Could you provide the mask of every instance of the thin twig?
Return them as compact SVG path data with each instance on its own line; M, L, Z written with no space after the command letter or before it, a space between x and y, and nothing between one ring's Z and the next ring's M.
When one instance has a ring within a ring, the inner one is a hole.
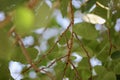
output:
M97 5L104 9L109 10L109 8L103 5L99 2L97 0L96 5Z
M32 60L27 51L22 41L20 36L15 32L14 31L15 35L15 36L17 40L17 41L19 44L22 50L23 54L25 57L27 61L35 71L38 71L38 69L34 64L32 61Z
M72 0L70 0L70 4L71 18L70 26L71 30L70 29L71 33L71 36L69 40L67 42L68 53L66 54L68 55L67 58L66 66L65 66L62 78L63 79L66 73L66 71L70 61L71 51L72 53L73 41L73 32L72 27L74 24L74 16L72 4Z
M67 68L69 64L69 62L67 60L65 67L63 71L62 79L63 79L66 73Z
M82 48L85 52L88 58L90 59L90 57L89 53L84 46L82 42L79 38L76 33L74 33L76 38L79 42L79 44L80 44Z
M40 60L36 61L35 64L36 65L40 64L42 62L40 61L44 61L42 60L47 57L49 54L50 56L50 54L54 49L59 41L60 41L63 36L69 29L71 25L71 23L70 23L67 28L68 29L64 29L66 30L60 35L58 39L54 44L48 51L48 52L41 56ZM24 71L24 72L30 69L31 68L33 67L31 66L27 68L28 69Z
M79 80L82 80L82 78L81 78L77 69L71 61L70 62L70 63L75 71L76 75Z
M64 58L68 56L66 55L64 56L63 56L59 58L54 61L49 65L46 67L48 68L54 64L54 63L59 61Z
M89 80L93 80L92 73L92 66L91 65L89 52L87 51L82 42L79 38L76 33L74 33L76 38L79 42L80 45L85 52L88 58L88 61L91 73L91 78L90 76Z
M50 68L54 63L55 65L55 62L57 62L66 57L68 56L66 55L64 56L63 56L55 60L50 64L46 67L40 69L40 71L46 69L46 68Z
M43 69L42 68L43 73L44 71L45 73L51 80L55 80L54 75L53 77L52 73L49 72Z
M108 38L110 46L109 51L109 55L111 55L111 53L113 45L111 41L110 33L110 29L109 27L107 31L108 37Z

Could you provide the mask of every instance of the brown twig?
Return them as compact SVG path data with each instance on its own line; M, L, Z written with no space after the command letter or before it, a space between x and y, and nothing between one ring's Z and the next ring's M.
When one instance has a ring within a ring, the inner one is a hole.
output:
M66 66L65 66L62 78L63 79L66 73L67 68L71 60L70 59L71 54L73 45L73 32L72 27L74 24L74 14L72 4L72 0L70 0L70 7L71 19L70 26L69 26L71 30L70 29L71 33L71 37L68 41L66 38L67 42L67 46L68 50L67 56L68 55L67 57Z
M92 66L91 65L89 52L87 51L82 42L79 38L75 32L74 34L76 38L79 42L80 45L86 54L88 58L88 61L91 73L91 78L90 76L89 80L93 80L92 75Z
M43 73L44 71L45 73L51 80L55 80L54 75L53 77L52 73L49 72L43 69L42 68Z
M11 16L9 15L7 15L4 21L0 22L0 28L2 28L6 26L6 24L8 24L11 20Z
M109 43L110 45L109 51L109 55L111 55L111 50L112 52L113 45L111 41L110 32L110 28L106 27L109 29L107 31Z
M46 67L41 69L40 70L40 71L44 69L49 68L54 64L64 58L68 56L66 55L64 56L63 56L55 60L50 64Z
M77 79L82 80L82 78L81 78L77 69L71 61L70 62L70 63L72 66L76 74L77 78Z
M27 61L37 73L38 69L34 64L32 61L32 60L27 51L22 41L20 36L15 32L14 31L16 39L21 48L22 51L24 56L25 56L25 57Z
M59 61L64 58L68 56L66 55L64 56L63 56L59 58L54 61L49 65L48 64L47 68L51 67L54 63Z

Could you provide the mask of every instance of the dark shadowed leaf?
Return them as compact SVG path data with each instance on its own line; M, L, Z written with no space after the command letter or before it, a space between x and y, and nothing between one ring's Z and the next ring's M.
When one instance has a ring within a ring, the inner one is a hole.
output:
M118 51L120 50L116 51L111 54L111 58L114 59L119 59L120 57L120 51Z
M88 0L90 1L86 1L86 3L84 3L81 7L82 12L88 12L93 5L94 5L97 0Z
M5 59L0 59L0 73L1 77L0 75L0 80L13 80L11 76L10 77L10 72L8 66L9 65L8 61L4 60Z

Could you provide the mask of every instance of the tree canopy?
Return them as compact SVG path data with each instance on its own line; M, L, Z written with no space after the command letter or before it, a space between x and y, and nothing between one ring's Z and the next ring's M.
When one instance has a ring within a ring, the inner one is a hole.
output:
M120 80L120 0L0 0L0 80Z

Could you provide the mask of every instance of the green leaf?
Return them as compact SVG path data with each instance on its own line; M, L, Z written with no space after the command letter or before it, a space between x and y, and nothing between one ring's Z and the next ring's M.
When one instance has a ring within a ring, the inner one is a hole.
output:
M54 69L55 71L55 77L56 79L54 80L62 80L62 78L65 66L65 62L64 64L62 61L58 61L60 62L57 62L57 64Z
M106 7L108 7L108 3L110 3L110 0L97 0L98 2Z
M116 78L115 73L111 72L109 72L104 75L102 80L116 80Z
M54 27L58 28L61 27L57 22L54 16L47 25L47 27L51 27L50 28Z
M89 58L85 57L79 62L79 70L89 69L88 70L90 69L89 61L88 63L88 59Z
M75 24L73 27L74 32L78 33L76 34L79 35L86 39L91 40L95 40L96 39L98 35L98 30L97 32L93 24L88 23L84 22L78 24Z
M74 80L75 76L76 77L73 69L70 68L72 67L68 65L65 76L66 77L70 78L68 79L70 80Z
M81 40L85 43L83 44L90 48L93 52L97 52L98 54L98 49L101 49L98 47L100 43L96 40L87 40L89 41ZM88 50L88 52L89 52L89 51Z
M51 19L52 9L46 4L44 0L42 1L40 1L36 7L35 10L35 27L39 28L40 27L46 27L48 23L49 23Z
M102 79L103 77L107 72L106 68L103 66L95 66L94 69L97 75L96 79L94 80L104 80Z
M0 41L0 59L9 60L10 54L11 56L10 52L11 46L8 35L7 36L7 32L6 29L0 29L0 38L1 36Z
M88 12L93 5L94 5L97 0L88 0L90 1L85 1L87 2L83 4L80 9L83 11L81 12Z
M86 69L83 69L85 70L82 70L81 75L83 76L81 76L83 80L88 80L90 78L91 74L90 70Z
M109 47L109 43L105 42L107 43L103 43L103 41L98 47L98 49L100 49L96 55L97 55L97 58L103 62L107 62L106 61L108 58L109 54L108 53Z
M11 57L12 60L17 61L23 63L28 63L28 60L27 62L26 58L23 53L20 47L19 46L15 46L14 48L13 46L13 51L11 51L11 54L13 54ZM28 53L28 54L33 61L37 56L38 51L34 48L26 48L26 49Z
M67 31L66 32L61 38L59 42L60 45L64 45L67 44L67 43L71 36L71 32L69 30Z
M99 75L103 76L107 71L105 67L103 66L96 66L94 67L96 74L97 72L98 77Z
M79 48L75 51L78 53L83 57L88 57L87 54L83 49L84 48ZM85 46L85 48L88 52L89 56L92 57L94 53L93 52L89 47Z
M11 76L10 77L10 72L8 68L8 63L9 65L8 61L4 60L5 59L0 59L0 80L13 80Z
M116 66L114 68L114 72L118 75L120 75L120 63L116 64Z
M67 12L68 4L69 0L60 0L61 4L60 2L60 9L62 13L62 14L64 18L67 14Z
M59 48L57 44L52 50L52 52L50 53L51 54L46 57L51 60L52 60L59 57L63 55L64 51L64 48ZM45 52L47 52L52 48L55 43L55 38L52 38L48 40L48 47L49 47L47 51Z
M107 19L107 10L102 8L99 6L98 6L91 12L105 19Z
M37 57L38 51L38 50L33 47L31 48L29 48L25 49L29 52L28 53L32 60L33 60Z
M26 1L29 1L27 0L0 0L0 11L9 11L14 9L18 6L22 4Z
M114 52L111 54L111 57L113 60L118 59L120 58L120 51L118 50Z

